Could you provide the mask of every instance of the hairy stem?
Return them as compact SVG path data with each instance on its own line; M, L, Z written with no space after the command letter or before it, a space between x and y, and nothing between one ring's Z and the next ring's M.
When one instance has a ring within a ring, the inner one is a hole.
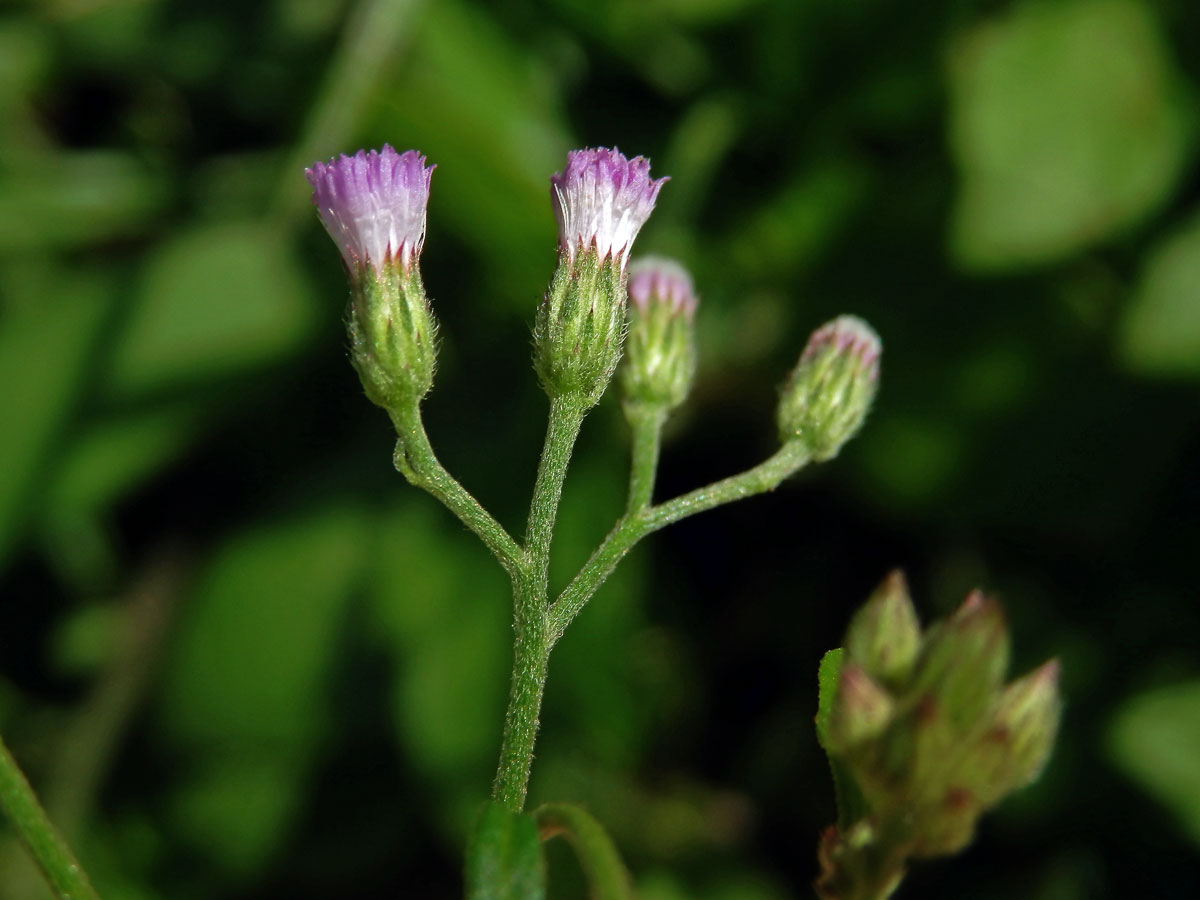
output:
M526 533L525 564L514 582L514 652L512 682L500 756L492 797L513 811L521 811L524 806L539 723L540 711L551 643L548 639L548 576L550 551L557 511L569 461L587 406L570 396L552 398L547 432L533 494Z
M634 514L648 506L652 501L660 452L662 428L668 412L663 406L650 406L639 404L627 404L626 413L632 429L632 447L630 480L627 515Z
M410 483L427 491L448 508L483 541L516 583L524 574L525 554L506 531L482 506L438 461L427 436L418 406L415 404L410 408L392 412L392 419L399 437L394 456L394 464Z

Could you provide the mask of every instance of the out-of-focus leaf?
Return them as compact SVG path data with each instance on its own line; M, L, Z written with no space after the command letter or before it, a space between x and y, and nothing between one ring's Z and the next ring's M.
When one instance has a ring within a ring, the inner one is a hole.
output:
M382 115L387 133L397 135L396 142L421 148L440 167L434 182L434 217L447 216L461 236L500 273L493 282L499 294L526 309L530 290L540 290L549 272L547 256L553 246L554 225L549 200L549 176L563 166L569 140L547 77L539 79L526 54L509 44L481 6L469 6L459 0L440 0L429 5L412 40L403 75L404 92L390 94Z
M743 266L757 273L775 276L792 275L818 256L836 235L839 228L866 196L869 185L868 174L864 167L851 160L836 158L823 161L803 170L788 183L778 187L770 203L763 207L750 222L741 224L728 241L730 255Z
M0 115L8 113L14 103L24 99L32 88L43 78L49 66L51 54L47 30L28 20L12 20L0 22Z
M466 884L468 900L541 900L546 896L545 869L536 824L531 816L510 811L498 803L489 802L484 807L475 825L468 844L466 862Z
M139 395L226 376L266 365L299 349L315 325L317 304L283 233L264 222L235 222L200 227L168 239L148 262L137 304L115 349L107 388L119 395Z
M1150 256L1124 318L1118 337L1121 357L1129 367L1140 372L1159 375L1200 375L1200 218L1196 218L1184 229L1156 248Z
M224 739L234 737L288 741L308 737L320 730L322 690L339 633L338 624L353 582L361 571L365 546L364 520L350 507L303 511L237 535L217 552L184 609L170 667L164 677L162 712L168 731L183 739Z
M0 393L0 545L1 563L30 501L46 457L71 411L86 377L95 347L113 310L116 296L103 279L83 276L56 281L53 277L35 277L30 285L5 284L13 291L0 308L0 383L8 387Z
M374 529L371 562L373 567L372 606L380 634L396 657L395 726L400 745L417 770L439 794L447 828L462 831L467 816L488 784L498 750L507 692L511 612L507 580L486 551L446 511L427 498L410 494L405 504L381 516Z
M17 171L0 169L0 250L7 252L26 252L48 246L70 247L137 233L164 203L165 181L131 156L104 151L73 153L48 153L24 165Z
M951 147L962 178L952 222L951 247L957 261L972 268L1003 268L1053 260L1111 236L1143 218L1165 202L1187 162L1192 120L1171 55L1150 5L1129 0L1070 0L1059 3L1028 3L959 37L952 46L949 74Z
M289 824L294 820L303 800L302 789L307 771L305 760L292 748L237 747L223 752L218 748L209 749L167 799L172 828L178 839L194 846L208 860L216 862L222 872L245 876L259 869L275 848L287 841Z
M220 869L243 874L256 869L286 840L314 749L328 722L324 693L340 631L338 626L353 584L361 570L365 541L364 521L355 509L306 510L239 534L217 553L183 611L174 652L165 676L159 708L166 734L188 764L182 767L168 802L177 833Z
M877 489L886 493L888 502L894 506L904 505L918 507L937 503L947 487L958 475L964 456L963 433L947 420L910 416L881 416L871 421L871 439L862 443L857 449Z
M91 513L105 508L176 454L194 434L201 412L191 404L181 403L154 408L148 411L102 420L73 440L58 468L55 479L48 492L47 509L54 514Z
M1114 717L1109 730L1109 750L1114 762L1162 804L1173 811L1195 840L1200 843L1200 681L1191 681L1157 689L1126 700Z

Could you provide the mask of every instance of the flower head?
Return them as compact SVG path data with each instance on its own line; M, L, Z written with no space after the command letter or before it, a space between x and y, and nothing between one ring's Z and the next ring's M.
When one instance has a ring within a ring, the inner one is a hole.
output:
M353 157L342 155L326 163L316 162L305 174L313 189L313 202L327 231L338 245L349 270L368 264L377 268L389 260L399 260L406 271L421 252L426 226L426 210L434 166L425 166L426 158L415 150L398 153L386 143L381 151L358 151Z
M685 268L675 261L661 257L649 256L639 258L630 267L628 282L628 294L640 313L645 313L652 303L665 303L673 314L683 312L689 319L694 315L697 302L691 277Z
M680 405L690 391L696 367L696 351L693 320L697 304L691 277L685 268L675 261L659 257L641 257L630 264L627 282L628 294L632 302L629 328L626 340L626 361L622 377L626 414L636 419L645 407L667 412Z
M572 265L579 251L594 248L601 261L611 257L623 270L629 248L652 211L659 191L666 178L650 179L650 162L641 156L629 160L616 149L597 148L570 151L564 171L551 177L552 199L559 230L560 247Z
M868 324L855 316L843 315L827 323L812 334L784 389L777 412L781 436L784 441L798 440L805 444L816 461L830 460L863 424L877 390L881 344L878 336Z
M871 381L877 378L882 347L878 335L864 320L852 315L841 315L822 326L812 334L801 357L801 362L811 361L831 351L853 360L861 373Z

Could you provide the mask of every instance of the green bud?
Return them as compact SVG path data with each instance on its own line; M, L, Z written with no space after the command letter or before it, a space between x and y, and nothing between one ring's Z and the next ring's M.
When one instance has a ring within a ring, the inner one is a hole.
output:
M844 314L814 332L784 388L777 411L777 421L782 441L803 441L817 462L833 458L847 441L854 436L864 422L877 390L881 343L873 329L864 320Z
M621 355L626 313L625 280L621 259L611 256L601 259L593 247L579 252L573 260L562 254L550 286L538 311L534 328L535 366L544 389L552 397L567 395L578 397L587 408L596 404L607 387Z
M935 626L928 635L914 678L913 692L931 698L947 728L964 731L979 725L997 698L1008 666L1009 640L1003 611L997 603L976 590L949 619Z
M901 684L910 674L920 649L921 631L903 574L897 570L889 575L852 619L845 640L846 651L851 659L863 666L872 677L892 686Z
M977 821L983 810L978 798L970 790L960 787L950 787L930 806L922 809L915 824L911 853L916 857L932 857L952 854L961 850L970 843L974 835Z
M385 409L392 410L420 401L431 387L436 361L436 326L430 311L418 268L415 264L407 266L389 256L380 266L363 265L352 281L348 320L351 359L369 399Z
M887 692L874 681L864 668L849 661L840 671L837 693L831 713L829 729L830 746L841 751L860 745L880 735L891 722L895 709L894 702Z
M1042 771L1050 755L1056 737L1062 706L1058 685L1059 665L1058 660L1051 660L1032 672L1006 686L999 699L990 728L981 740L985 756L993 761L986 791L989 806L1008 793L1034 781Z
M683 402L691 388L696 366L696 356L693 320L697 302L690 277L683 267L670 260L653 257L646 257L633 262L629 269L628 287L631 324L626 338L622 382L626 404L650 406L669 411Z

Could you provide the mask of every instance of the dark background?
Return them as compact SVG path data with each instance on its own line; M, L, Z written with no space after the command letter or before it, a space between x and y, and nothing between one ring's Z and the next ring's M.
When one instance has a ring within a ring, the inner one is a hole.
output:
M1193 896L1200 870L1200 669L1195 552L1200 543L1200 169L1197 165L1200 6L1186 0L902 3L886 0L427 1L40 0L0 12L0 728L108 900L455 897L465 825L490 786L507 688L509 605L503 573L454 518L392 471L388 420L365 400L345 356L343 272L310 207L304 166L364 146L417 147L436 164L423 269L443 330L437 383L425 409L441 459L513 531L523 522L547 407L529 365L531 319L556 257L547 181L573 146L616 145L672 177L635 249L678 256L696 273L702 369L691 401L670 427L658 493L662 498L755 463L773 450L775 392L811 330L842 311L867 317L885 341L881 395L864 431L840 456L765 496L684 522L640 546L577 622L553 658L531 798L582 801L609 826L648 900L809 897L817 833L834 817L832 789L812 732L817 662L877 581L903 566L925 619L945 614L975 585L999 595L1010 611L1016 673L1060 655L1066 708L1059 748L1041 781L991 814L964 855L918 866L900 897L1101 898ZM567 484L553 576L562 585L621 511L628 433L612 395L588 418ZM9 839L0 850L0 898L30 900L47 896ZM584 896L570 855L552 844L552 897Z

